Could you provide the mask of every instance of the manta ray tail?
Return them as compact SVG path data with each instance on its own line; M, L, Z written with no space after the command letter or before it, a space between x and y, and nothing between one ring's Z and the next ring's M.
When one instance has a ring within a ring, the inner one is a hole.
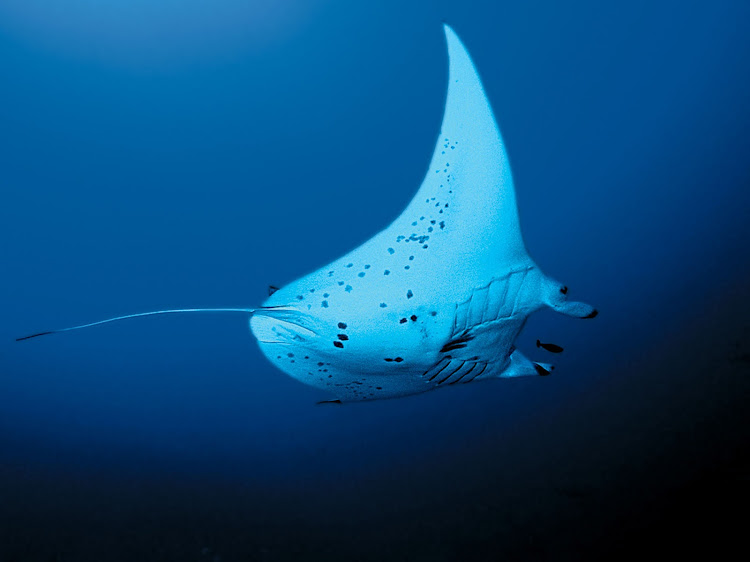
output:
M17 338L16 341L22 341L46 335L92 327L99 325L133 318L169 314L194 313L201 313L205 312L214 313L243 313L251 315L254 314L272 314L275 312L284 312L289 310L288 307L279 306L271 307L245 308L207 308L185 309L176 309L153 311L115 317L91 323L54 330L41 332Z

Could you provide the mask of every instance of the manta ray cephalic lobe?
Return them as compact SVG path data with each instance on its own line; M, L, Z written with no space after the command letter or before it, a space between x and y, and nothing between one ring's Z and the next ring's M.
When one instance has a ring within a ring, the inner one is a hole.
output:
M393 223L347 255L279 289L272 287L268 300L259 308L162 310L117 317L80 326L38 333L18 340L136 317L187 312L239 312L251 315L250 327L266 357L281 370L301 382L329 391L336 402L357 401L399 397L454 384L484 379L550 374L551 365L528 360L513 344L530 314L546 306L572 317L593 318L598 313L591 305L567 300L568 288L544 275L527 253L521 236L513 181L504 145L476 69L462 43L450 27L445 26L449 61L448 92L440 134L425 178L411 202ZM538 344L547 351L559 352L563 349L553 344Z

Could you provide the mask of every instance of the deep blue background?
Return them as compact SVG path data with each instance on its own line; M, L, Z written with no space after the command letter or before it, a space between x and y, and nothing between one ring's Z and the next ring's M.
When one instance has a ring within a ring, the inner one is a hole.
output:
M655 537L664 553L727 544L735 528L725 509L748 498L750 310L750 70L750 3L737 2L495 2L279 0L270 8L255 0L83 2L5 0L0 8L0 560L275 560L279 559L574 560L631 555ZM439 128L448 75L442 20L455 27L478 66L510 153L527 248L544 270L571 287L571 297L596 304L602 314L592 323L541 313L530 321L518 345L532 357L548 360L533 344L537 337L566 347L553 377L477 384L405 399L335 407L315 407L325 395L288 378L263 359L241 316L159 317L15 344L17 335L129 313L174 307L255 306L265 298L268 284L282 285L336 258L389 223L413 196L425 172ZM680 526L679 539L665 531L664 520Z

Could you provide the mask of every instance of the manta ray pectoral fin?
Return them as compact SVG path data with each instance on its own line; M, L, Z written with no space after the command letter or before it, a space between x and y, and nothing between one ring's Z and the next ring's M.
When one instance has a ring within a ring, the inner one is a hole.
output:
M330 404L342 404L342 401L339 399L329 399L331 400L326 400L319 401L315 404L317 405Z
M551 307L556 311L571 317L584 319L593 318L598 315L598 310L589 304L573 301L565 301L558 304L552 304Z
M546 363L535 362L530 360L519 351L515 349L510 357L510 365L498 376L501 378L513 378L525 376L547 376L554 370L554 366Z
M542 276L539 287L540 292L539 295L541 302L559 313L572 317L579 318L593 318L598 315L598 311L592 306L588 304L580 302L567 300L567 295L569 291L568 287L561 284L549 277Z
M554 366L544 363L534 362L533 365L536 371L536 374L540 376L546 376L550 375L552 370L554 370Z

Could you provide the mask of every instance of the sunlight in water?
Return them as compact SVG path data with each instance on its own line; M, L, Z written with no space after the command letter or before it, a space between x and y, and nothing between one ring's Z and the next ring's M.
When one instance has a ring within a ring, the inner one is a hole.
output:
M314 14L325 4L325 0L162 0L156 2L149 0L4 0L0 5L0 34L10 34L22 38L29 44L51 50L64 55L130 65L173 64L196 57L226 57L241 52L263 50L290 38L313 19Z

